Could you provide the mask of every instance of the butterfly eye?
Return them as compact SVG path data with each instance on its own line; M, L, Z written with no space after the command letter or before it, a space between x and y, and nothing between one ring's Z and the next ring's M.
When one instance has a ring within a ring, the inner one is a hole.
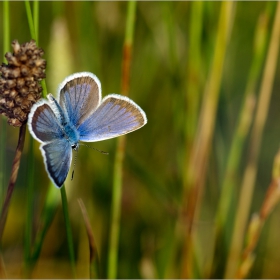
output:
M77 151L79 146L78 143L76 143L70 147L72 148L72 149L76 151Z

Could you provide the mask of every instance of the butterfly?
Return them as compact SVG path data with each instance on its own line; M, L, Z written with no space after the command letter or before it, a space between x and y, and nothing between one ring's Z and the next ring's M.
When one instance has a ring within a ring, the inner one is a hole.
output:
M79 141L90 142L94 142L108 139L120 136L136 130L144 126L147 122L146 114L137 104L127 97L116 94L110 94L102 99L101 90L101 84L98 78L94 74L87 72L82 72L70 75L61 83L58 89L58 100L55 99L52 94L48 94L47 99L41 99L36 103L32 107L28 117L28 127L31 134L35 139L41 143L40 148L43 157L46 170L49 177L56 187L61 188L63 185L69 171L72 159L72 150L77 150L79 146Z

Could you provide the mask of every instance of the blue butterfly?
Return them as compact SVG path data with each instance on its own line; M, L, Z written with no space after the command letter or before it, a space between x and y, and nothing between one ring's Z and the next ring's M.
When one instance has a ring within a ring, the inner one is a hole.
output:
M111 94L102 99L101 92L101 84L98 78L94 74L87 72L81 72L68 76L60 85L58 91L58 101L50 94L47 95L48 100L42 99L35 103L32 108L28 118L28 124L29 130L32 136L41 143L40 147L48 175L56 187L60 188L63 184L69 171L72 159L72 149L77 150L79 146L79 141L90 142L105 140L129 133L142 127L148 122L144 111L135 103L130 98L115 94Z

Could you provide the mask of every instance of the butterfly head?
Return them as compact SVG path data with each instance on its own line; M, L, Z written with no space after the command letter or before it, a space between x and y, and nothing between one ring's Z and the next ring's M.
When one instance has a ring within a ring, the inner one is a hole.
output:
M73 144L72 143L71 148L76 151L77 151L79 147L79 143L78 142Z

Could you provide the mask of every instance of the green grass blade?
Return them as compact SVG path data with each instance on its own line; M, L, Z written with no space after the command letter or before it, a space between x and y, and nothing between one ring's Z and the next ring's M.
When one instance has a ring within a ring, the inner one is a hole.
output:
M78 199L78 201L83 217L87 233L88 237L89 247L90 256L89 260L90 266L90 271L89 276L90 274L90 279L100 278L99 259L97 250L94 238L93 232L90 225L89 217L82 199Z
M58 208L59 202L60 200L57 189L51 182L48 187L48 190L47 195L40 219L41 224L37 233L36 234L33 250L30 262L30 266L33 268L34 265L38 259L41 251L46 234L53 220L55 214Z
M37 47L39 44L39 36L38 32L39 28L39 1L33 1L33 15L34 31L34 37L35 35L34 39L36 40Z
M75 279L76 277L75 258L74 252L73 241L71 225L69 215L67 198L66 194L65 185L63 185L60 190L61 196L62 205L66 231L67 241L69 253L70 261L72 270L72 274Z
M113 193L111 213L111 227L109 248L108 263L108 273L107 271L108 278L113 279L117 277L118 249L119 238L120 230L121 202L122 190L122 180L123 164L125 144L125 135L117 139L117 149L115 159L114 168L113 189ZM128 6L126 26L126 31L123 52L122 87L122 94L127 95L129 87L129 78L131 58L131 50L133 43L133 36L135 23L136 5L136 1L129 1Z
M32 239L33 217L34 187L34 141L33 137L30 137L28 151L28 162L27 185L27 212L26 219L24 241L25 239L24 246L24 255L25 271L25 275L28 279L30 276L32 265L31 253L32 249ZM38 46L38 31L39 27L38 25L39 9L39 5L38 1L34 1L33 3L34 19L37 20L33 20L29 1L25 1L26 12L28 20L30 32L31 37L36 40Z
M36 35L34 23L31 10L30 3L28 0L25 0L25 5L27 17L30 31L31 35L31 36L35 41L36 39Z
M34 174L35 176L34 167L34 141L32 137L29 138L28 157L28 164L27 185L27 211L25 228L24 247L24 254L25 270L25 274L27 278L30 278L31 259L32 239L32 227L33 215L34 207L33 203L34 199Z
M229 255L227 261L225 276L227 278L234 278L237 268L244 239L245 229L248 219L249 211L251 204L257 171L257 164L264 126L267 117L272 91L273 81L274 81L278 55L279 50L280 28L280 4L278 1L272 32L267 56L260 90L260 94L254 124L252 130L250 145L250 149L248 159L248 163L246 167L241 187L240 198L238 203L236 216L234 226L232 241L231 240Z
M234 17L234 2L229 2L225 1L221 3L218 27L213 58L208 80L206 85L201 108L199 123L193 147L191 152L189 164L186 167L186 183L184 197L184 204L182 212L183 219L182 223L187 225L185 236L182 263L182 278L192 278L193 276L192 264L193 260L193 223L196 212L199 208L202 190L205 182L207 165L209 159L217 112L217 107L219 98L221 81L222 77L226 51L231 32L231 29Z
M244 149L245 141L249 132L253 116L253 111L256 97L255 95L256 87L263 63L265 54L268 36L268 26L269 10L272 3L268 3L267 8L259 17L258 25L256 26L253 53L253 58L250 70L242 107L240 111L239 121L234 134L227 162L224 179L222 185L222 189L217 212L216 215L215 257L218 261L218 256L221 256L222 252L227 251L227 240L231 237L227 237L224 230L230 222L228 218L230 214L229 213L235 187L237 182L233 179L237 177L238 166L241 164L242 154ZM220 257L221 265L218 263L215 264L216 270L212 272L212 277L221 277L221 268L224 264L224 258Z
M7 129L6 118L2 116L1 117L1 125L0 146L0 198L0 205L2 206L4 198L5 188L5 176L6 170L5 165L6 167L5 161L6 151L7 133ZM10 16L9 5L9 1L3 1L3 55L5 55L5 53L9 51L10 37Z

